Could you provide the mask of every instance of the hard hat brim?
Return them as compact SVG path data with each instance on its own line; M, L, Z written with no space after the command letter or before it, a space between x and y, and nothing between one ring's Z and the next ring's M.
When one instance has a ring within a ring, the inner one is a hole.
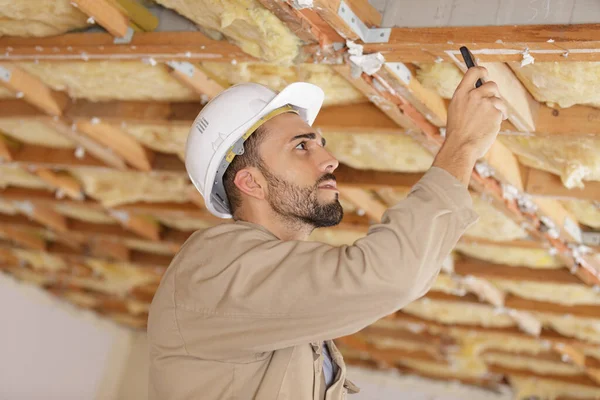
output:
M219 205L217 206L211 199L213 188L215 174L219 164L232 144L240 138L245 132L245 130L253 125L261 118L276 109L289 104L297 110L299 115L307 124L312 126L322 106L324 99L324 93L322 89L315 85L303 82L297 82L289 85L280 92L257 113L252 119L248 121L234 133L231 135L232 139L226 142L222 143L213 156L216 162L212 162L207 175L205 186L207 190L204 196L205 200L205 204L211 213L218 217L226 219L232 217L230 210L224 209Z

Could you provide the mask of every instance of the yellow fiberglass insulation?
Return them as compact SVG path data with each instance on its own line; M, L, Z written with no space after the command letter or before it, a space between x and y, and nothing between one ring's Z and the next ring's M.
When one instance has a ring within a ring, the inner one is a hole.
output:
M65 204L59 203L54 206L55 210L66 217L97 224L116 224L117 220L109 215L105 212L100 210L95 210L85 206L79 206L71 204Z
M367 134L335 132L328 131L323 134L327 141L327 147L339 161L354 168L403 172L424 172L431 166L433 159L432 155L412 139L405 135L378 134L374 133Z
M462 79L463 73L454 65L450 63L435 63L429 64L426 63L418 65L417 74L417 80L425 87L434 90L442 97L448 99L452 98L453 95L456 88Z
M508 375L509 381L514 390L513 398L518 399L536 399L553 400L561 398L578 399L596 399L600 398L600 388L586 385L582 385L574 383L570 383L549 378L545 379L538 377L529 377Z
M301 64L293 66L283 66L271 64L251 63L239 63L235 65L228 63L204 62L202 66L207 72L223 84L234 84L246 82L253 82L265 85L278 92L291 83L299 81L308 82L319 86L325 93L324 106L332 105L348 104L367 101L365 96L329 66L320 64Z
M12 99L16 97L15 93L3 87L0 87L0 99L4 100L5 99ZM1 26L1 22L0 24Z
M98 276L102 277L102 280L81 278L73 278L74 281L79 280L88 288L110 293L123 294L134 287L150 283L155 283L157 279L156 275L144 271L144 269L125 263L114 263L91 259L87 259L86 262Z
M600 203L595 203L591 201L580 200L576 200L566 200L562 202L565 206L575 217L580 222L593 228L600 229Z
M66 137L52 129L49 125L37 120L28 120L17 118L0 118L0 131L17 140L24 143L56 148L75 148L75 143Z
M153 65L139 61L76 61L74 62L41 62L37 63L25 62L18 63L19 66L36 77L55 90L67 92L72 98L96 101L127 100L188 101L199 100L199 95L178 81L170 75L165 65L159 64Z
M1 214L14 215L18 213L18 209L11 203L7 201L3 200L0 199L0 212Z
M46 253L30 251L26 250L18 249L13 249L13 254L30 265L33 269L38 270L56 271L65 270L67 267L65 263L62 258Z
M72 30L86 27L88 16L73 6L70 0L0 0L0 36L41 37L61 34Z
M581 284L555 284L542 282L522 281L499 279L488 279L488 281L498 288L504 291L523 298L539 301L552 302L568 306L590 304L600 304L600 293L597 293L592 287Z
M546 249L539 249L499 246L489 245L473 244L458 243L455 249L460 252L469 256L493 263L498 264L504 264L510 266L524 266L532 268L562 268L564 265L559 258L551 256Z
M440 301L423 298L413 302L404 307L403 312L417 316L425 319L439 322L445 324L458 324L479 325L485 327L510 327L516 325L515 321L507 314L503 314L495 313L493 307L485 304L473 304L462 302Z
M467 230L466 235L498 241L508 241L527 237L527 233L513 221L499 211L488 202L482 199L479 195L472 193L473 203L474 209L480 218L479 221ZM391 207L403 199L407 196L411 188L407 187L400 190L398 189L385 188L377 190L378 195Z
M548 103L549 106L557 105L564 108L579 104L600 106L600 92L596 89L600 83L600 62L537 62L521 67L519 63L513 62L509 64L520 80L537 101Z
M83 185L85 193L99 201L107 207L139 201L152 202L187 202L187 195L190 184L184 174L175 174L143 173L131 171L112 171L107 169L85 168L73 168L69 170Z
M267 61L282 62L290 62L297 56L299 47L300 41L281 20L265 8L256 0L154 0L159 4L172 9L203 27L220 32L244 51L253 56Z
M600 181L600 139L586 138L554 137L550 139L542 137L501 136L499 140L518 156L519 161L528 166L550 172L559 176L566 188L584 187L584 180Z
M0 188L5 188L10 186L27 188L32 189L44 189L53 190L51 187L38 177L26 171L19 166L11 165L4 165L0 164Z
M494 353L482 354L483 360L489 364L521 370L528 370L542 375L546 374L567 375L580 375L581 371L579 367L573 364L565 363L558 361L542 360L531 357L526 357L518 355Z
M190 124L166 124L162 125L150 124L145 124L126 123L117 125L118 128L132 136L142 144L153 150L166 153L178 155L182 161L185 157L185 145L190 128Z

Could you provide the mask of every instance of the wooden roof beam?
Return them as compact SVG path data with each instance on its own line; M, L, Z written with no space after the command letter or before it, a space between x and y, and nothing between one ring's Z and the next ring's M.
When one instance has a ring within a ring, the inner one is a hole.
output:
M129 27L129 20L114 4L109 1L103 0L72 0L71 4L89 16L90 16L92 22L96 22L109 32L109 33L118 38L123 38L127 35Z
M84 133L96 142L106 147L136 168L143 171L150 171L153 153L146 148L133 138L114 126L100 121L99 119L93 119L89 121L78 121L75 124L77 130Z
M385 43L364 43L364 53L382 52L387 62L432 62L441 61L454 62L456 58L461 58L459 48L465 44L481 62L495 62L522 61L526 49L539 62L556 61L560 62L579 61L600 61L600 41L593 39L600 28L600 24L572 24L570 25L525 25L416 28L391 28L390 40Z
M0 236L4 236L19 245L27 248L42 251L46 251L46 242L41 235L37 235L29 231L24 230L16 228L6 225L2 225L0 228Z
M199 96L203 96L203 102L206 102L216 96L225 89L224 87L214 80L209 77L202 69L188 62L175 61L167 62L171 75L187 87L196 92Z
M57 196L61 197L65 195L74 200L82 200L84 196L83 190L81 184L73 177L67 174L62 174L47 168L23 167L26 171L36 176L49 185L53 187L57 190Z
M585 188L575 188L569 189L564 186L559 176L542 170L522 166L525 192L534 196L542 196L567 199L572 198L593 201L600 199L600 182L593 181L585 182Z
M48 114L54 116L61 116L68 103L68 96L63 92L57 92L52 90L37 78L14 65L10 63L4 62L0 64L0 84L12 92L18 97L22 97L27 102Z

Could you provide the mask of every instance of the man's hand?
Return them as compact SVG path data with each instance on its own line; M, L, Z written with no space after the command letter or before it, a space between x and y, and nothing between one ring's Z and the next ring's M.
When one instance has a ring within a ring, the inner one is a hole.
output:
M445 169L466 184L468 184L470 174L476 160L484 156L490 148L495 140L499 131L502 120L507 119L508 115L507 107L501 98L496 83L490 81L483 84L479 88L475 88L475 84L478 79L487 77L487 70L482 67L473 67L468 70L456 90L449 106L446 130L446 139L436 158L433 165Z

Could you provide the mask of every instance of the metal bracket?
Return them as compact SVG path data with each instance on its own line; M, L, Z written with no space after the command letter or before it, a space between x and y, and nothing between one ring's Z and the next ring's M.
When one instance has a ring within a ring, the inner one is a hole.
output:
M338 10L338 14L351 28L361 39L365 43L388 43L391 32L391 28L368 28L363 22L352 10L346 3L344 0L341 0L339 9Z
M408 85L410 83L412 76L411 71L407 68L405 64L400 62L389 62L384 65L389 67L396 77L398 78L404 83Z
M600 246L600 232L582 232L582 242L584 245L593 246Z
M182 61L184 62L176 61L169 61L168 60L167 65L176 70L190 77L190 78L194 76L194 73L195 69L194 65L188 62Z
M125 36L121 38L115 37L114 41L112 42L115 44L126 44L130 43L134 34L134 32L133 28L129 27L128 26L127 32Z
M9 82L11 78L11 71L1 66L0 67L0 80L5 82Z

